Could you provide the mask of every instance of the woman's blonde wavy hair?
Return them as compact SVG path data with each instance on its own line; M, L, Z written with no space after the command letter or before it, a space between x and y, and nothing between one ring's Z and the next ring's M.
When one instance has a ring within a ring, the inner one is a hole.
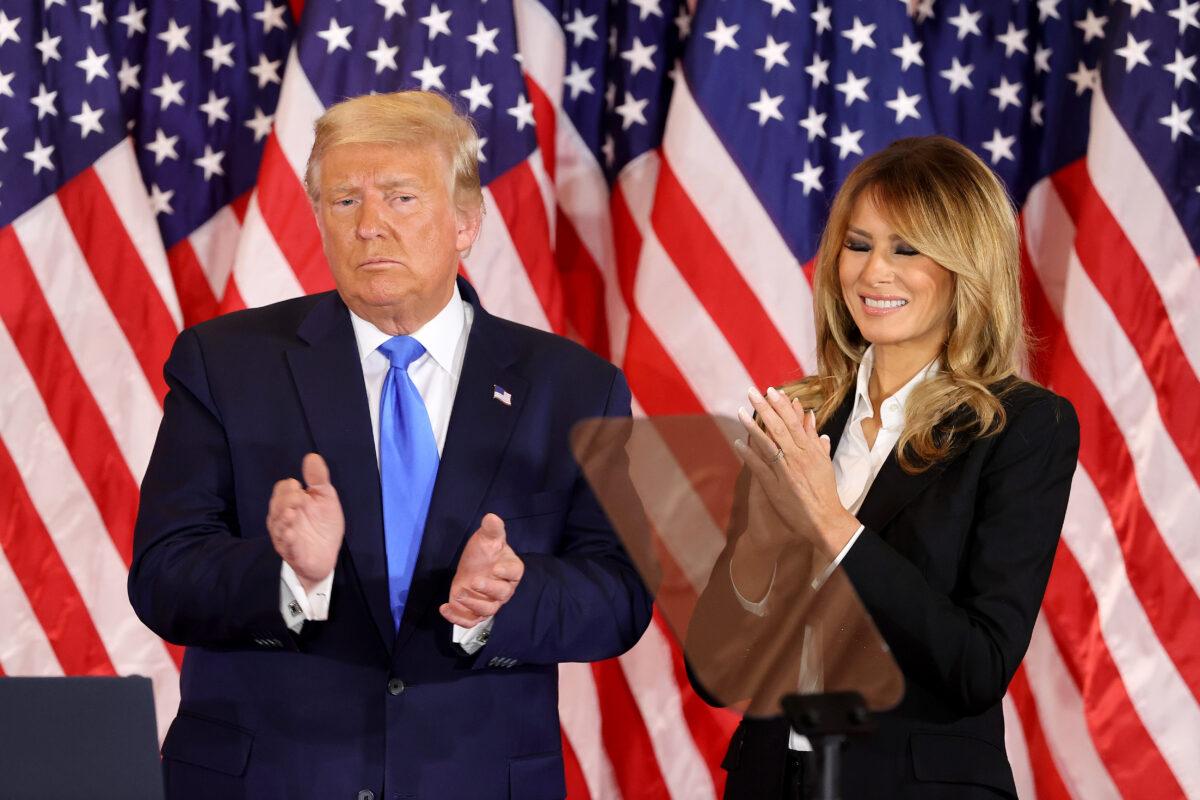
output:
M869 344L860 333L843 299L838 271L851 214L860 197L868 197L907 243L955 275L948 338L940 352L941 370L917 386L907 400L905 429L896 447L900 465L907 473L920 473L970 439L997 434L1007 423L1000 396L1020 381L1014 381L1026 357L1027 337L1021 300L1018 228L1013 206L1001 182L982 160L961 144L940 135L900 139L856 165L836 196L820 243L815 265L814 288L818 373L781 389L815 412L819 425L828 421L856 384L857 369Z

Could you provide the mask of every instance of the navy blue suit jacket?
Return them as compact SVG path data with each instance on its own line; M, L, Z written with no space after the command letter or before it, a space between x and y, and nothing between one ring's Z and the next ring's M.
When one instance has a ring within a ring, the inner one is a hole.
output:
M460 279L460 291L476 310L411 591L398 634L388 610L380 486L364 383L348 310L335 292L306 297L215 319L181 333L164 370L170 390L157 442L142 488L128 592L139 617L162 638L188 647L181 674L181 707L162 748L169 795L174 798L548 798L564 796L556 663L612 658L635 643L650 619L651 600L569 453L568 431L582 417L629 414L630 394L620 371L569 341L486 314L470 286ZM280 560L267 535L264 517L274 481L298 474L301 458L311 450L323 454L343 504L347 530L337 565L328 622L307 622L299 636L289 632L280 613ZM438 614L465 542L489 510L504 518L509 542L526 564L516 595L497 614L490 640L475 656L463 656L451 642L451 625ZM511 406L492 398L496 385L511 393Z

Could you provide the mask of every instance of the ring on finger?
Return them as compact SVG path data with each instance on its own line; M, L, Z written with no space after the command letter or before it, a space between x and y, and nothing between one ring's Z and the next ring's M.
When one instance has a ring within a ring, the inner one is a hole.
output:
M783 448L779 447L776 452L770 461L771 464L775 464L783 460L785 454Z

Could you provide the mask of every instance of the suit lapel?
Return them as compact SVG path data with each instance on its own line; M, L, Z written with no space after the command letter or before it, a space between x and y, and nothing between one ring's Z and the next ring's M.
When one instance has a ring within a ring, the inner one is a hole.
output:
M392 618L389 610L380 485L366 393L358 350L348 311L336 293L330 292L320 299L296 332L308 346L287 351L287 359L315 445L330 467L333 484L337 488L346 518L345 544L366 602L386 650L390 650L394 635Z
M899 464L895 447L886 459L855 516L868 528L879 534L899 511L925 489L945 469L946 459L915 475L907 474ZM830 436L831 441L831 454L835 453L854 405L855 395L852 389L820 432Z
M474 314L468 342L413 581L395 648L402 648L435 599L439 604L448 598L436 596L445 591L452 576L449 571L466 538L474 531L482 503L501 462L512 432L528 394L528 381L514 370L510 336L503 323L485 312L471 286L459 279L460 293L473 306ZM494 396L498 388L510 394L509 405Z

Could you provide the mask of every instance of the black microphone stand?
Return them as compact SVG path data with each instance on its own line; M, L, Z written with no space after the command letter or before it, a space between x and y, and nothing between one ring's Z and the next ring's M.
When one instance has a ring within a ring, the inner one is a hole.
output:
M785 716L794 730L807 738L813 747L817 766L817 794L810 800L842 800L841 783L841 755L849 736L867 734L874 730L875 726L861 694L852 691L820 694L787 694L780 700Z

